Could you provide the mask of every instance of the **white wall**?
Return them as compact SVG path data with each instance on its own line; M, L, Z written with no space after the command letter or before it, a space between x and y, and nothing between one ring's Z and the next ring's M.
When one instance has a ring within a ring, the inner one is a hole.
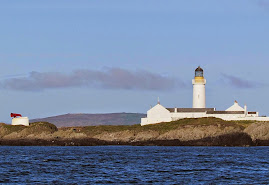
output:
M210 117L214 117L229 121L236 120L234 121L247 120L265 121L269 121L269 117L258 117L258 113L256 114L245 116L245 114L206 114L205 112L201 113L193 112L181 113L183 112L176 113L172 113L170 112L162 106L158 105L148 111L148 117L146 118L142 118L141 121L141 125L154 124L156 123L167 122L175 121L180 119L189 118L195 118Z
M180 112L178 113L170 113L173 120L175 120L187 118L195 118L206 117L206 116L205 112L197 113L198 112L194 112L184 113L186 112L182 113Z
M20 117L16 118L13 118L12 121L12 125L20 125L29 126L29 121L28 117Z
M220 118L224 120L237 120L239 118L245 118L245 114L207 114L207 117L213 117Z
M194 79L193 81L193 108L205 108L206 106L206 102L205 87L205 83L200 83L196 83ZM204 81L205 82L205 78Z
M158 104L152 108L148 111L147 112L147 118L143 118L142 117L141 122L142 127L143 125L159 123L164 122L171 122L172 120L170 112L166 108L159 104Z

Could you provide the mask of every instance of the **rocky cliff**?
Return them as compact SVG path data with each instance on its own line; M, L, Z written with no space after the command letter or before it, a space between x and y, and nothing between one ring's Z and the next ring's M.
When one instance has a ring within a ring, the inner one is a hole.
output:
M129 125L113 126L109 125L78 127L70 127L58 128L54 125L46 122L42 122L32 123L29 127L19 126L13 126L4 124L0 124L0 145L111 145L161 145L184 146L246 146L269 145L269 122L256 122L242 121L238 122L232 121L224 121L220 119L212 118L201 118L199 119L184 119L174 122L143 126L137 125Z

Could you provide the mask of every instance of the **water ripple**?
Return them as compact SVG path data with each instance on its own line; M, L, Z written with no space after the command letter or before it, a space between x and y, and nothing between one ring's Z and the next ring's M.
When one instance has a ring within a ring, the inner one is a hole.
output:
M269 147L253 147L243 148L239 147L235 148L227 147L156 147L108 146L84 147L6 147L2 146L0 149L0 183L27 184L123 184L182 184L267 184L269 181Z

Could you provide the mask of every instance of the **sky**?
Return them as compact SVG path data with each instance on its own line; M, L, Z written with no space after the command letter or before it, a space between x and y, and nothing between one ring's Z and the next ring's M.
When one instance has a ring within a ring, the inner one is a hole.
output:
M12 1L2 0L0 4L1 39L0 44L0 121L11 123L10 112L20 113L32 119L69 113L104 113L123 112L146 113L150 106L156 104L159 96L162 105L166 107L192 107L192 86L191 81L194 76L194 70L200 65L204 70L204 75L207 80L206 89L207 107L214 107L218 110L224 110L231 106L236 99L242 107L246 103L249 111L258 111L262 115L269 115L269 0L187 0L132 0L48 0L44 1L28 0L23 1L17 0Z

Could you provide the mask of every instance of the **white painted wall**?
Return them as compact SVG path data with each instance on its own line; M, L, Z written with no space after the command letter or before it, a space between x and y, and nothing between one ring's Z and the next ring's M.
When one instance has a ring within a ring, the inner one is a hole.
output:
M241 118L245 118L245 114L207 114L207 117L213 117L220 118L227 121L234 120L236 120L240 118L241 120Z
M29 121L28 117L20 117L16 118L13 118L12 121L12 125L20 125L29 126Z
M181 113L183 112L173 113L170 112L162 106L161 105L157 105L148 111L148 113L147 118L142 118L141 121L141 125L156 124L154 123L168 122L175 121L180 119L189 118L195 118L210 117L214 117L222 119L228 121L252 120L261 121L269 121L269 117L258 117L258 113L256 114L247 115L243 114L206 114L206 112L201 113L193 112Z
M206 100L205 87L206 81L204 78L204 82L195 82L195 80L192 81L193 85L193 108L205 108L206 106Z
M189 112L185 113L170 113L173 121L180 119L189 118L195 118L206 117L206 116L205 112L199 113L191 112L187 113Z
M147 112L147 118L143 118L142 117L141 122L142 127L143 125L159 123L164 122L171 122L172 120L170 112L166 108L159 104L158 104L152 108L148 111Z
M240 121L240 120L244 120L248 121L246 120L253 121L269 121L269 117L244 117L246 118L242 118L234 119Z

